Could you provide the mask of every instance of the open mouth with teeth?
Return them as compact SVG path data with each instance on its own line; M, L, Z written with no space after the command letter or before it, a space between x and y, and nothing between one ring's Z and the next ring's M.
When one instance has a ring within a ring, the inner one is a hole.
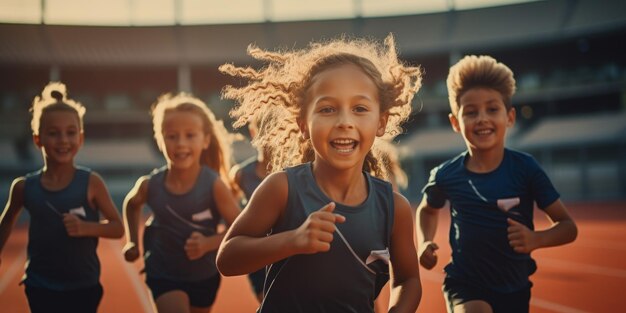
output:
M176 159L183 159L191 155L189 154L191 153L186 153L178 152L180 153L175 153L174 156Z
M330 142L330 145L340 153L347 153L351 152L357 147L358 143L358 141L351 139L335 139Z
M480 136L488 135L493 133L495 131L491 129L482 129L480 130L475 131L475 135L476 134Z

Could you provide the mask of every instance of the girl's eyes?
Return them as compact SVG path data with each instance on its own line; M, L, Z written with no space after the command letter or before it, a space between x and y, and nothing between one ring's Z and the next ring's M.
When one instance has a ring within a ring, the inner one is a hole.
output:
M365 112L369 111L367 107L360 105L354 108L355 113L356 112Z
M164 138L170 140L174 140L178 138L179 136L179 135L174 133L172 134L166 134L165 133ZM192 139L197 137L198 135L199 137L199 133L198 133L192 132L194 133L190 133L182 134L187 138Z
M322 113L331 113L335 111L335 109L331 107L324 107L322 108L317 112Z
M58 131L54 130L56 131L50 131L46 132L46 135L51 136L58 136L64 133L62 131ZM74 136L78 134L78 131L74 130L70 130L65 132L67 136Z
M353 112L361 113L364 112L368 112L369 110L366 106L360 105L353 108ZM324 107L320 109L317 111L320 113L332 113L336 111L336 109L332 107Z

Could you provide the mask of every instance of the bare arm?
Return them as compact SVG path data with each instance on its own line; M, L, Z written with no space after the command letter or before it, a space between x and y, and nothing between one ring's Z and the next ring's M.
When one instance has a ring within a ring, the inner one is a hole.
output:
M438 222L438 217L440 209L431 207L428 203L426 194L424 194L423 198L417 209L416 220L417 230L416 228L417 241L419 248L418 253L420 265L427 269L431 269L437 264L437 256L436 251L438 248L437 244L433 241L436 233Z
M98 222L81 221L78 217L71 214L64 214L64 223L70 236L83 236L113 238L121 238L124 232L120 216L111 198L107 188L102 178L93 171L89 179L88 194L88 198L91 206L103 213L105 219Z
M391 290L389 312L415 312L420 302L422 294L419 272L419 266L417 260L417 255L412 237L413 237L413 222L411 208L407 200L400 194L394 192L394 202L395 206L394 223L391 242L391 265L392 273Z
M529 253L536 249L557 246L569 243L575 240L577 236L577 227L575 223L569 215L562 201L559 199L544 209L548 217L552 224L548 229L535 231L530 230L526 226L511 219L508 219L509 224L508 233L509 242L516 252L521 253Z
M266 236L280 218L285 209L288 195L288 185L287 176L283 171L269 176L260 184L244 210L237 218L228 231L224 240L219 248L216 263L221 273L227 276L240 275L253 272L267 265L297 254L304 253L309 254L329 250L335 229L335 223L345 221L344 217L333 213L335 205L331 202L316 212L312 213L302 225L296 229Z
M6 204L2 215L0 218L0 255L8 239L12 229L23 207L23 197L25 178L23 177L19 177L14 180L11 187L8 200ZM1 257L0 259L0 265L1 263Z
M132 190L126 195L123 205L124 224L127 243L124 249L125 260L132 262L139 257L138 229L141 210L147 199L148 185L148 176L144 176L139 178Z

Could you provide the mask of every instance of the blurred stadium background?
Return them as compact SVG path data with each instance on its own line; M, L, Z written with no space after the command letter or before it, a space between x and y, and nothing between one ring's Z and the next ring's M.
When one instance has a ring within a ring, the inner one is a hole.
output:
M226 62L257 65L244 53L250 42L268 49L304 47L309 41L335 37L342 34L383 39L390 31L395 35L402 58L425 69L424 85L414 100L415 113L398 139L403 167L409 175L409 188L403 192L413 202L417 202L431 167L465 149L461 137L452 131L447 120L449 110L445 81L449 67L465 54L489 54L510 66L516 75L518 90L513 102L518 111L518 120L508 139L508 146L532 153L545 168L566 201L626 200L626 0L559 0L537 1L509 0L432 0L426 1L380 0L242 0L220 1L181 0L0 0L0 200L6 200L11 180L41 166L41 156L31 141L28 109L33 99L50 80L60 80L67 84L71 97L80 101L88 108L85 120L86 143L77 158L77 163L91 167L104 177L118 205L137 178L165 163L153 142L149 107L160 93L189 90L207 102L212 110L229 125L228 111L233 104L220 99L220 89L232 80L216 71L218 66ZM236 144L236 160L240 161L254 153L247 142Z

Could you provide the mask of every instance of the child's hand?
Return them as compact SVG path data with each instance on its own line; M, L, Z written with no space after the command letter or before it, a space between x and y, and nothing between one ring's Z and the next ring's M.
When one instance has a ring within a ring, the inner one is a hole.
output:
M437 244L431 241L426 241L420 245L419 251L418 255L420 264L425 268L429 270L433 268L436 264L438 259L436 251L439 248Z
M323 252L330 250L330 244L333 239L333 234L336 229L335 223L341 223L345 222L345 217L341 215L333 213L335 206L335 202L331 202L319 210L310 214L304 223L295 230L295 237L293 241L294 242L297 253L314 254L312 253Z
M139 250L135 243L130 242L128 243L127 243L123 249L124 257L127 262L133 262L139 258Z
M187 240L184 247L187 257L191 260L195 260L200 258L206 253L205 248L205 241L206 237L199 232L193 231Z
M63 216L63 222L67 232L70 237L80 237L85 235L85 231L87 226L85 222L77 216L66 212Z
M507 229L508 233L508 237L509 243L515 252L520 253L529 253L537 248L537 237L536 233L531 230L523 224L517 222L512 219L508 218L507 221L509 225Z

